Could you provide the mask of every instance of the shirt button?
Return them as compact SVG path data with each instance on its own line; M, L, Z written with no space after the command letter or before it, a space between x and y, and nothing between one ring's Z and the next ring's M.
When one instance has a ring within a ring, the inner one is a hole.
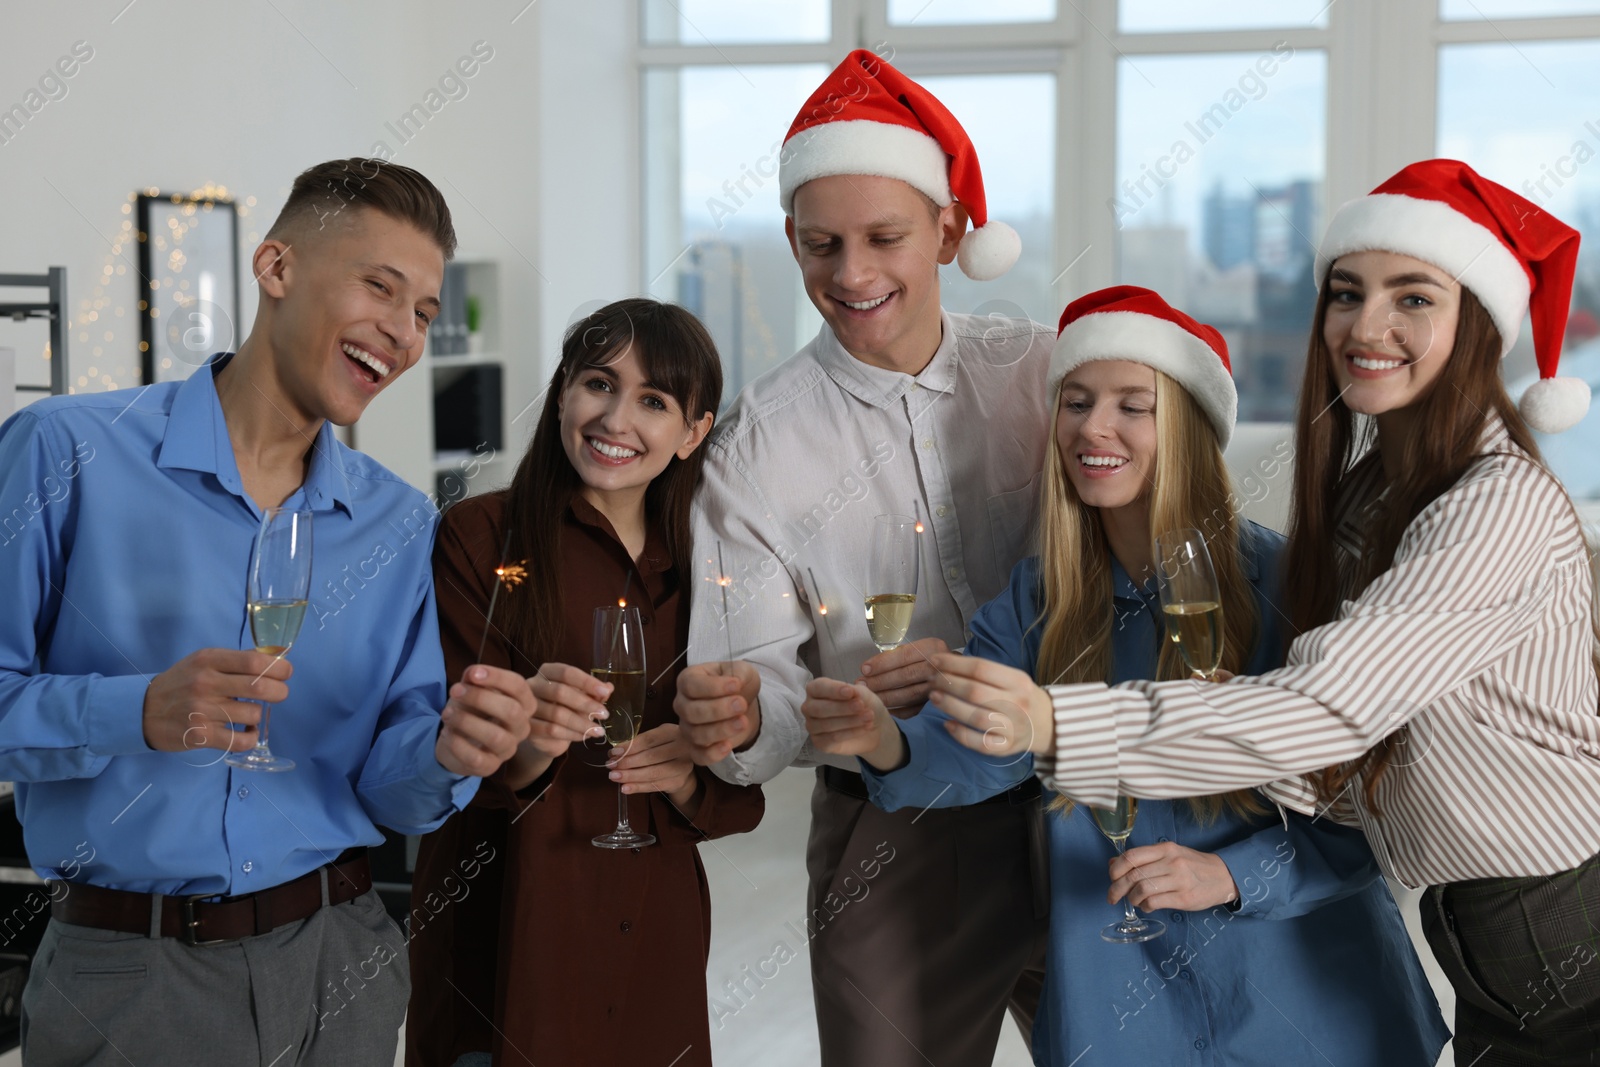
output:
M631 924L627 921L623 921L620 925L621 932L626 933L630 932L631 928Z
M949 578L953 580L959 578L960 573L959 568L952 567L948 569L947 574Z
M646 693L648 698L652 698L656 696L656 688L653 686L647 686Z
M923 440L922 444L925 449L933 449L935 446L935 439L930 437Z
M937 508L935 513L939 517L945 517L948 513L948 507L942 505Z
M248 860L247 860L242 863L241 868L242 871L247 874L253 870L253 862Z
M243 799L249 795L249 791L247 787L242 786L238 789L237 794L238 798Z
M1192 972L1186 969L1180 971L1180 977L1184 980L1190 980L1192 977Z
M1158 838L1158 843L1165 843L1169 841L1168 837L1163 836Z
M1204 1039L1196 1039L1194 1043L1195 1050L1204 1050L1207 1044Z
M1175 923L1182 923L1184 921L1184 916L1182 912L1173 912L1171 915L1171 920Z

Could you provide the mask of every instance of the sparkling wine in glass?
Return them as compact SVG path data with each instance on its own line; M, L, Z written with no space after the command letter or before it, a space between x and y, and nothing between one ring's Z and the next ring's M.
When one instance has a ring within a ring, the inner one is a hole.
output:
M1134 827L1138 802L1134 797L1119 797L1114 808L1088 808L1089 812L1097 827L1115 846L1119 854L1125 851L1126 842ZM1124 915L1122 919L1103 928L1100 935L1106 941L1116 943L1140 943L1161 936L1166 930L1165 924L1153 918L1140 917L1124 895L1123 901Z
M1222 660L1224 648L1224 629L1219 587L1212 559L1200 531L1183 527L1160 535L1155 542L1157 583L1168 636L1176 645L1185 664L1195 676L1207 681L1213 680Z
M920 567L920 536L915 518L902 515L877 515L874 520L869 560L868 591L865 597L865 616L871 639L881 653L897 647L905 640L911 624L917 596Z
M287 654L297 638L307 607L311 578L312 546L310 509L268 508L264 514L255 545L248 585L247 605L255 651L281 658ZM225 762L240 769L263 771L288 771L295 766L293 761L273 754L268 748L269 704L263 702L256 746L245 752L227 754Z
M613 689L606 702L608 715L604 723L607 744L614 746L629 747L641 729L647 690L645 650L641 616L638 608L619 605L595 608L591 674L602 681L612 683ZM591 839L593 846L610 849L635 848L656 843L652 835L635 831L630 826L626 795L618 785L617 827L611 832Z

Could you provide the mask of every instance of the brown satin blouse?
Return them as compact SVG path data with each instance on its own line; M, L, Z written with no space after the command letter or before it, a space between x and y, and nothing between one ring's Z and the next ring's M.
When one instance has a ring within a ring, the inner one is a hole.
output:
M764 810L760 790L729 785L700 767L701 803L691 823L658 793L630 796L630 822L657 837L657 845L619 852L595 848L590 838L614 828L618 795L601 762L604 751L574 747L541 778L517 794L490 777L470 807L421 840L413 883L410 953L413 986L406 1030L408 1067L448 1067L465 1051L490 1051L497 1065L711 1064L705 974L710 940L710 898L697 842L755 828ZM615 603L625 590L644 618L648 689L642 729L677 721L671 706L688 631L689 599L658 529L652 528L635 564L603 515L579 497L563 517L560 570L566 627L559 662L588 667L594 607ZM442 645L451 683L475 660L504 536L504 492L467 499L445 514L433 556ZM531 675L538 668L491 630L480 661Z

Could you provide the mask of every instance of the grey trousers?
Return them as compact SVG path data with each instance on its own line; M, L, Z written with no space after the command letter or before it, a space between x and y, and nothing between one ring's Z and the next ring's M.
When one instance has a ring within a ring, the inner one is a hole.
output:
M822 1065L835 1067L990 1067L1008 1008L1031 1049L1032 1025L1043 981L1048 930L1048 866L1040 801L889 813L826 787L820 776L812 797L812 824L807 856L809 888L805 930L809 943Z
M23 1061L27 1067L206 1067L392 1066L411 986L404 936L387 915L374 890L345 904L325 907L309 918L254 937L213 946L188 946L172 938L153 938L50 921L23 994L21 1034Z

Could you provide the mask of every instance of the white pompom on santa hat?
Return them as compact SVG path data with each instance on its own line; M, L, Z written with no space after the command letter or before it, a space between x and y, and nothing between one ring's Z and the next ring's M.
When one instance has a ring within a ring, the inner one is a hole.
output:
M1049 370L1047 395L1053 399L1064 377L1082 364L1105 359L1142 363L1170 377L1183 387L1208 417L1217 434L1219 447L1226 447L1237 419L1237 397L1227 346L1219 331L1172 307L1156 291L1125 284L1092 292L1070 303L1062 314Z
M871 51L859 48L848 55L803 105L786 136L779 159L780 200L785 214L792 217L795 191L810 180L835 175L872 175L902 180L944 208L956 201L964 207L974 229L961 239L957 259L963 273L977 280L991 280L1006 273L1020 256L1021 239L1012 227L988 217L982 176L975 149L960 123L932 94Z
M1590 406L1590 388L1582 379L1557 376L1579 248L1579 233L1522 196L1483 177L1458 160L1434 159L1409 165L1364 197L1343 205L1333 217L1317 254L1317 278L1325 280L1334 260L1349 253L1374 250L1398 253L1428 262L1450 273L1482 303L1501 335L1503 356L1516 342L1524 315L1530 316L1540 380L1525 390L1518 407L1531 428L1547 434L1560 433L1581 421Z

